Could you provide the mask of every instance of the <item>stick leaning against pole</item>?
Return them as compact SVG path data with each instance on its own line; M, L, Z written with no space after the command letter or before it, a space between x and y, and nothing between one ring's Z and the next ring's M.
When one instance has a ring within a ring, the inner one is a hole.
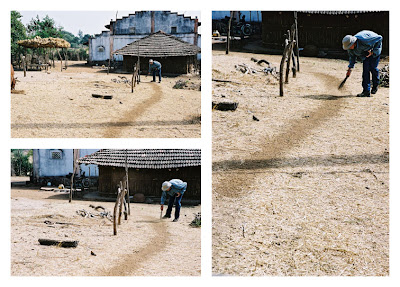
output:
M296 48L297 64L297 71L300 71L299 58L299 46L298 29L298 20L297 13L295 10L294 14L295 22L295 34Z

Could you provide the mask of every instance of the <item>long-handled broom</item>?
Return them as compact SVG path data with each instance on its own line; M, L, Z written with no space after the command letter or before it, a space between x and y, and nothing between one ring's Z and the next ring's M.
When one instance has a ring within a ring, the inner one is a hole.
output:
M342 88L349 77L350 76L346 75L345 79L341 82L338 88L339 89L341 89Z

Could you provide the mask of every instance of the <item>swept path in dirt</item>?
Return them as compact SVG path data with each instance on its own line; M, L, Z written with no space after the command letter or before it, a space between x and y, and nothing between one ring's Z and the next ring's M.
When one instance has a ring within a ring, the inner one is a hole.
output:
M224 188L214 187L214 191L222 195L229 197L235 197L242 196L243 191L242 187L247 188L246 182L251 182L257 174L241 173L240 170L254 169L254 167L263 168L268 168L273 166L274 159L279 158L311 133L315 129L322 125L325 121L338 115L344 103L344 99L339 97L336 99L323 101L322 105L315 109L310 111L308 119L294 120L290 121L282 132L272 139L265 138L261 141L262 143L261 151L250 154L248 160L231 160L216 162L213 163L213 172L221 172L225 173L225 180L219 182L225 186ZM331 82L333 77L324 74L324 78ZM262 166L259 162L266 163L270 163L271 165Z
M154 220L154 218L149 216L145 218L148 223L150 223L156 235L155 237L151 238L143 248L139 250L134 250L130 253L122 256L121 260L118 261L118 264L107 270L99 272L98 276L131 276L135 275L135 271L139 268L146 264L146 260L147 260L152 256L162 251L169 239L169 234L167 231L167 225L162 221L158 220ZM116 253L114 256L118 256Z
M163 94L160 85L156 84L151 84L153 92L149 98L135 106L127 112L125 112L123 116L115 122L110 123L106 129L103 135L104 138L115 138L120 137L122 131L125 127L129 127L134 122L150 108L161 100Z

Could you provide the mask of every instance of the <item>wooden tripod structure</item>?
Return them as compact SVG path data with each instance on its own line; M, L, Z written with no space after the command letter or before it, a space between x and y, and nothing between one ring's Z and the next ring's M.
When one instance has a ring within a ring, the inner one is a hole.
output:
M285 46L280 64L279 77L280 96L284 96L284 84L289 84L289 78L290 66L292 62L292 69L291 67L293 78L297 77L296 76L296 71L299 71L299 51L297 37L298 39L297 24L297 14L295 14L295 23L291 27L291 29L287 31L285 42ZM297 66L296 63L294 52L295 48L297 51ZM284 67L286 62L286 68ZM285 75L283 74L285 70Z
M129 183L128 173L127 154L127 150L125 150L125 175L122 180L119 184L118 188L118 192L116 200L114 207L113 220L113 234L117 236L117 225L121 225L121 217L123 212L124 214L124 219L128 221L128 215L130 215L130 206Z

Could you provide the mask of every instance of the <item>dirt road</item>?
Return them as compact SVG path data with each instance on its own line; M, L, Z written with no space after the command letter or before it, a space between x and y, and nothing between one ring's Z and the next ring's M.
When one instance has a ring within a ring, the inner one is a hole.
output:
M131 75L114 73L107 74L104 70L87 66L82 62L71 62L67 70L61 72L57 66L48 73L44 71L28 71L27 77L23 77L23 72L16 70L15 75L18 80L16 89L25 93L11 95L11 129L12 137L84 138L113 137L126 137L165 138L200 137L200 113L201 92L193 90L173 89L174 84L181 79L200 84L200 77L184 75L177 77L164 77L162 84L150 83L151 77L147 76L141 76L142 82L136 86L133 94L129 85L123 82L127 79L131 81ZM112 99L93 98L92 94L112 96Z
M227 57L220 52L213 52L213 78L228 79L236 83L213 83L213 100L231 100L239 102L239 109L234 112L213 111L213 270L214 274L311 276L316 275L389 275L389 179L388 168L389 96L388 89L381 88L375 97L367 99L354 97L361 91L361 68L359 64L342 91L336 90L348 66L345 61L305 58L301 62L301 73L286 86L285 97L279 97L279 86L274 78L258 74L244 75L234 69L234 64L251 64L250 58L266 58L277 67L280 60L278 56L232 53ZM254 114L260 121L252 120Z
M113 210L113 203L107 202L72 201L68 204L68 197L66 193L42 191L15 186L12 190L11 201L11 275L16 276L177 276L199 276L201 265L201 233L200 228L193 228L188 225L194 217L193 213L199 212L201 207L182 207L180 221L176 223L169 220L159 220L159 205L145 204L131 204L131 216L118 227L118 235L114 237L112 223L108 220L98 216L98 212L88 205L103 206L108 211ZM78 248L62 248L54 246L43 246L38 243L38 238L44 238L58 240L79 240ZM96 216L84 218L76 213L80 210L85 210ZM175 270L180 270L179 274Z

